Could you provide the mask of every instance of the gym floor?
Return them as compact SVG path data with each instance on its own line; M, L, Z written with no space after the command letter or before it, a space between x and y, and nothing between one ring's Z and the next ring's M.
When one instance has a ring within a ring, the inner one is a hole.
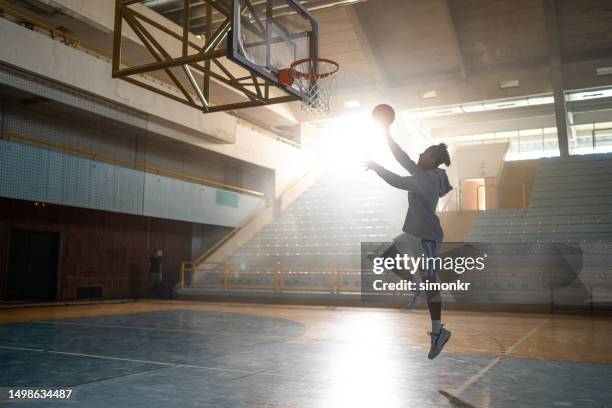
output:
M460 406L489 407L612 407L612 317L534 314L446 312L444 321L453 334L444 352L434 361L427 360L429 319L426 311L401 310L151 301L117 304L0 309L0 369L1 405L44 407L72 406L95 407L245 407L249 408L372 407L421 407ZM70 401L8 400L8 389L72 388Z

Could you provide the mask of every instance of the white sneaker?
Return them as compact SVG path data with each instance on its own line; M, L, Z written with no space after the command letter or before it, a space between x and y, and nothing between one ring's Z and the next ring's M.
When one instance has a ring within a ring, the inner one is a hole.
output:
M431 337L431 347L428 356L429 359L433 359L439 355L445 345L451 337L451 332L445 329L443 324L438 335L431 332L427 332Z

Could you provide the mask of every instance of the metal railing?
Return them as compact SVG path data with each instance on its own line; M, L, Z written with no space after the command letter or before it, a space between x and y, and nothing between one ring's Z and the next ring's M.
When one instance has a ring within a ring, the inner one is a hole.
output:
M234 228L225 235L218 241L213 245L201 254L192 262L187 262L188 264L199 265L205 264L205 260L224 244L231 238L244 228L251 222L261 215L264 211L272 206L272 201L266 201L264 206L260 206L259 210L254 212L251 216L244 221L238 226Z
M8 131L4 131L0 135L5 140L15 140L24 143L36 145L81 156L93 160L103 161L120 166L138 169L160 175L163 174L176 178L195 183L249 195L261 198L265 197L264 193L235 186L200 177L190 175L176 171L143 163L134 162L116 158L102 154L87 151L70 146L51 142L23 135Z
M458 189L453 189L447 197L444 204L438 212L443 212L452 211L448 209L448 206L452 200L453 197L457 196L457 193ZM459 201L455 199L455 211L459 210L458 209Z
M30 16L4 4L0 4L0 10L17 18L31 24L39 29L47 32L53 39L62 38L64 44L77 48L85 48L95 53L110 59L112 58L112 54L109 52L87 41L58 29L51 26Z
M197 257L191 264L195 265L199 265L201 264L218 249L230 239L243 229L250 223L262 214L264 211L272 206L273 202L271 200L266 202L265 206L261 208L244 221L241 224L230 231L212 246ZM309 171L297 180L293 182L290 186L286 188L281 197L288 191L296 187L301 182L311 175L312 171Z
M350 293L360 293L360 279L361 271L357 269L350 269L334 267L326 271L312 271L286 270L280 261L272 265L250 265L248 269L242 268L238 265L234 265L227 262L202 262L197 266L190 262L182 262L180 271L179 284L180 289L202 289L222 292L243 291L282 293L327 293L331 294ZM322 284L317 286L299 285L288 285L287 281L292 277L297 275L324 276L329 279L321 279ZM269 284L241 284L239 280L246 276L257 277L264 277ZM194 277L201 282L207 273L215 276L217 282L201 284L193 283ZM342 277L351 277L358 284L350 286L343 285ZM197 273L201 276L196 277Z

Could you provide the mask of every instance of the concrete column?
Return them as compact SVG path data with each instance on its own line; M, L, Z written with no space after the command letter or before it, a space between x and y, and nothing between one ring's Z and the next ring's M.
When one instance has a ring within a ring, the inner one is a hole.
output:
M564 89L561 55L559 40L556 0L543 0L543 5L550 52L550 68L551 84L553 89L556 123L558 138L559 151L561 156L569 156L568 141L568 121L567 108Z
M558 142L560 154L562 156L569 156L568 137L570 133L568 125L568 118L565 94L563 84L562 73L558 70L552 67L551 77L554 96L554 102L556 125L558 137Z

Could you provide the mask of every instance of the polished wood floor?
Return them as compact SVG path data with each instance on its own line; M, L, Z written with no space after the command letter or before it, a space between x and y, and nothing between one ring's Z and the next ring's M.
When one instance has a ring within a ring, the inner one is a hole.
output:
M429 339L425 332L429 329L429 319L426 311L407 311L391 309L376 309L271 305L234 304L170 301L139 301L119 304L100 304L69 306L53 306L0 309L0 324L46 320L131 314L142 312L174 310L198 310L216 312L227 312L287 319L302 324L305 328L304 334L291 341L306 343L326 341L333 342L349 342L356 339L363 343L401 345L407 348L426 351L429 346ZM504 356L550 361L612 364L612 318L584 315L495 313L447 311L443 316L444 324L454 333L444 353L463 355Z

